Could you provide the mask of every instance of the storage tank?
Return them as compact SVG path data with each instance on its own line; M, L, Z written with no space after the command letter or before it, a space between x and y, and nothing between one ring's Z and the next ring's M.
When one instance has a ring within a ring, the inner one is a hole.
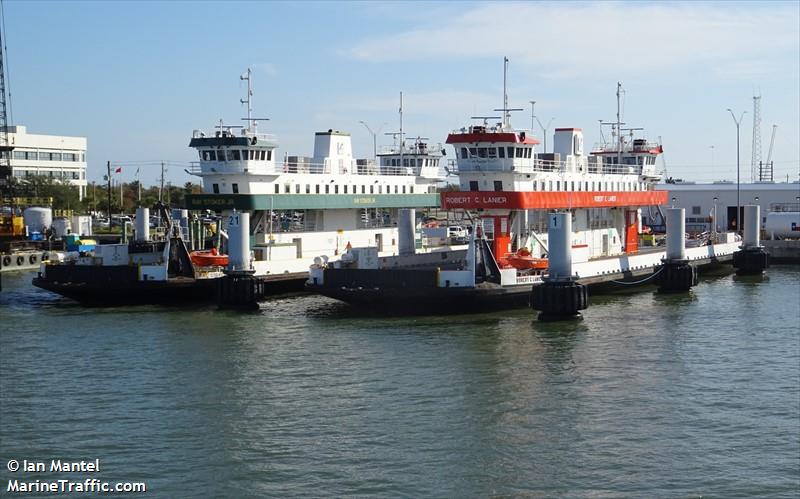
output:
M43 232L45 228L49 228L52 224L53 220L51 208L39 207L29 207L24 210L23 215L24 223L29 232Z
M69 219L62 217L58 217L53 220L52 226L54 231L55 238L58 238L71 233L71 222Z
M800 212L769 212L766 217L765 230L772 240L776 237L783 238L800 238Z
M79 215L77 216L73 216L72 221L72 232L81 236L92 236L92 228L91 217L87 215Z

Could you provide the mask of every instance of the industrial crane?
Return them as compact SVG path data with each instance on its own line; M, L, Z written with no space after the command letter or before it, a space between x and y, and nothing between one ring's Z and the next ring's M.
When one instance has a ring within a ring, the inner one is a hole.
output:
M14 146L8 142L8 122L6 92L5 69L4 63L5 47L4 34L2 30L4 22L0 24L0 199L11 196L10 190L12 178L11 157L11 152ZM0 3L0 11L2 10L2 3ZM0 12L1 15L5 14Z
M771 182L774 180L773 176L774 172L772 160L772 156L774 145L775 137L777 126L775 123L773 127L768 154L766 161L761 167L761 169L759 177L760 181Z

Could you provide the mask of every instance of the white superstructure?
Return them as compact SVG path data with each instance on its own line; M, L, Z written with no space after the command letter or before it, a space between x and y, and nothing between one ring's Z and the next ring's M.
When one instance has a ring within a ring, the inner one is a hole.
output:
M437 185L445 180L439 162L443 152L418 141L411 147L401 139L401 148L381 152L378 162L356 158L353 153L350 134L333 128L315 133L312 156L279 154L276 136L256 132L255 120L248 115L248 127L228 126L221 123L212 131L195 130L189 145L198 151L199 161L190 172L202 178L203 194L186 197L189 209L211 209L229 218L234 210L250 212L250 238L256 275L279 275L305 273L315 257L323 255L335 258L350 246L377 246L381 255L397 254L399 247L397 229L398 209L433 207L438 206Z

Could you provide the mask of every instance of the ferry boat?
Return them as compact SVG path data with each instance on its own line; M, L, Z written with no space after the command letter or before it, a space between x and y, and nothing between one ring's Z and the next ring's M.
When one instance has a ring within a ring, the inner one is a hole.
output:
M662 256L639 248L639 237L642 232L642 208L655 208L667 202L666 192L654 190L655 183L663 176L656 160L663 152L662 144L638 136L639 128L624 128L619 111L620 83L617 87L617 120L611 124L611 140L586 151L581 128L559 128L555 129L553 153L536 153L539 142L530 131L516 130L510 124L510 112L505 91L502 121L490 125L487 117L478 117L484 122L453 130L446 141L454 148L456 160L450 168L458 175L460 191L441 192L441 207L446 210L465 210L474 219L473 242L463 260L447 265L437 264L405 273L397 260L382 266L380 261L362 274L352 262L360 260L355 256L334 264L316 265L311 268L307 289L348 302L374 305L424 307L431 304L443 309L449 303L461 307L527 304L532 285L541 284L547 272L549 214L555 211L572 212L572 261L577 277L587 279L605 275L632 279L655 270ZM364 248L353 248L354 253L369 251ZM733 253L735 246L720 251ZM382 269L384 274L375 274L374 269Z
M315 133L312 156L278 155L278 140L274 135L261 133L257 130L258 119L252 117L251 73L241 77L248 82L247 98L242 100L248 107L247 127L220 125L212 132L194 130L189 146L198 151L199 160L189 172L202 179L203 193L187 196L187 209L220 211L224 221L236 210L250 212L252 264L255 275L270 283L282 283L282 290L302 290L309 265L321 254L335 261L348 247L375 246L381 256L398 254L397 210L401 208L438 208L437 186L444 182L442 145L419 140L407 143L402 125L402 104L401 100L399 142L376 155L378 161L354 158L350 134L333 128Z

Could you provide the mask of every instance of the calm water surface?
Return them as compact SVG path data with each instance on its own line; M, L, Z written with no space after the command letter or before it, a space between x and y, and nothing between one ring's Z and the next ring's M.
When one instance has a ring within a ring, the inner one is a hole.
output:
M796 266L771 267L767 279L726 276L703 280L688 296L662 296L650 290L624 295L593 297L583 322L539 324L530 310L477 315L394 317L361 315L331 300L310 296L272 299L258 313L244 315L207 309L183 310L155 307L86 309L29 285L31 274L4 275L0 304L0 484L5 495L8 479L52 479L54 475L6 471L7 460L101 459L101 474L72 477L146 482L149 497L285 497L289 496L442 497L528 496L537 497L797 497L800 493L800 269Z

